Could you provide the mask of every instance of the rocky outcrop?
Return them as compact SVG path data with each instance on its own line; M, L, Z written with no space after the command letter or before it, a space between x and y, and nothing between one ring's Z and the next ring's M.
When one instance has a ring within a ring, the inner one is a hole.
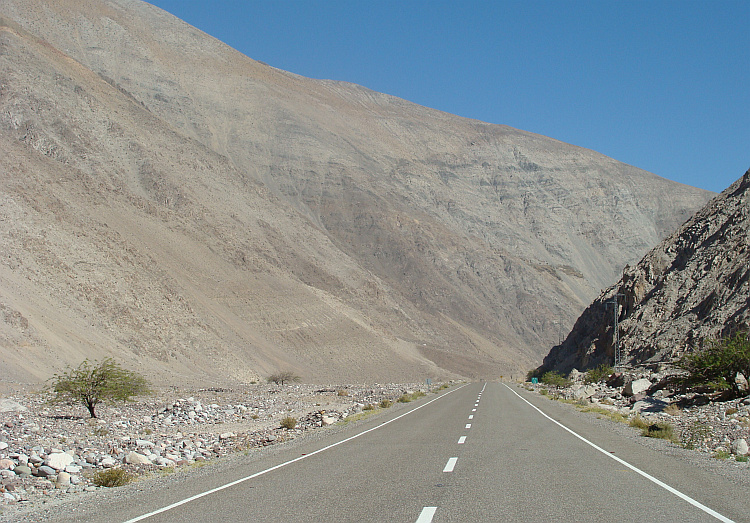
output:
M684 353L697 347L706 339L723 337L750 328L750 170L650 252L636 266L624 268L622 280L604 292L585 310L564 342L553 348L544 360L544 367L566 372L574 368L588 368L600 363L612 363L614 357L613 338L613 297L619 293L619 336L625 364L673 361Z

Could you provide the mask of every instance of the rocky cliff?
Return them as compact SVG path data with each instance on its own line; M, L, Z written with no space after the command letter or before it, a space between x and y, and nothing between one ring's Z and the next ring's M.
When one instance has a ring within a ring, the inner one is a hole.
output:
M625 268L621 280L606 290L585 310L564 342L553 348L544 360L543 367L567 372L574 368L588 368L599 363L612 363L614 357L613 338L614 310L612 300L619 293L619 342L627 364L670 361L699 346L703 340L727 336L750 327L750 170L730 187L710 202L676 231L652 250L635 266Z
M443 374L490 376L520 372L534 364L600 289L615 280L625 263L632 263L709 199L710 193L677 184L588 150L512 128L459 118L351 84L308 79L256 62L151 5L135 0L2 0L0 16L0 371L19 380L41 379L86 357L112 356L164 379L250 380L287 367L311 380L410 380Z

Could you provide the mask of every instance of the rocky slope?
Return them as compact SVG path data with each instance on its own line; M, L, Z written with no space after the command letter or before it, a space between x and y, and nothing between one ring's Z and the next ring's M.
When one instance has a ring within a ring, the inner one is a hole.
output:
M460 118L349 84L303 78L256 62L154 7L136 0L4 0L0 6L0 375L10 381L36 381L84 358L111 355L167 383L246 381L289 367L309 380L408 381L429 376L488 376L526 371L599 290L708 200L708 193L668 181L593 152L511 128Z
M628 364L674 361L686 351L699 347L703 340L731 335L740 330L747 331L750 326L750 170L738 180L651 251L636 266L624 268L622 279L602 293L584 312L565 341L552 349L543 364L545 368L567 372L574 368L582 369L613 361L613 310L610 304L615 294L620 294L619 327L620 344Z

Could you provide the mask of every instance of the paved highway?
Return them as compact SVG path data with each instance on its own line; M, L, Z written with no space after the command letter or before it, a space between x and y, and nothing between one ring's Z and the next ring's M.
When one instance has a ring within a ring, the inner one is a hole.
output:
M196 477L129 501L126 497L115 505L104 504L78 514L76 521L144 521L149 523L198 521L317 522L449 522L508 521L659 522L750 521L750 499L742 487L622 437L610 430L588 423L569 408L503 383L472 383L429 396L404 408L366 421L355 427L287 447L259 459L250 457L235 470Z

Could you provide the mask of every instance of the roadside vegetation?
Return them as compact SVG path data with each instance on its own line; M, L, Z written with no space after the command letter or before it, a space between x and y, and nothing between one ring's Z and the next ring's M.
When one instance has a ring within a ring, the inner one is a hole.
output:
M100 362L85 360L75 369L69 369L60 374L55 374L51 379L52 383L49 390L55 395L49 403L83 404L88 411L91 418L97 418L95 408L102 402L125 402L136 396L150 394L151 390L146 379L138 373L124 369L111 358L107 358Z
M717 340L708 340L703 347L691 353L686 354L678 361L678 365L687 372L687 376L680 379L681 383L687 387L706 387L717 390L730 390L734 398L743 394L736 379L738 373L750 380L750 338L747 333L739 332L734 335Z

